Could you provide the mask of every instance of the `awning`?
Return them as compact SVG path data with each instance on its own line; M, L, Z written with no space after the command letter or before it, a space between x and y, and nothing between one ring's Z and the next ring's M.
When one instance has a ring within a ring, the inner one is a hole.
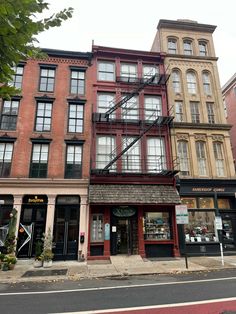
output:
M123 204L180 204L180 198L178 192L174 186L168 185L139 185L101 184L95 184L89 186L89 202L93 204L116 204L114 203Z

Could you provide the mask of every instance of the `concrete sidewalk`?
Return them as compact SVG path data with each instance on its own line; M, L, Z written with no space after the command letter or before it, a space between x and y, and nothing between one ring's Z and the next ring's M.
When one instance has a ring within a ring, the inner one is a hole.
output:
M222 265L221 256L207 257L188 257L188 270L186 267L185 258L147 259L143 259L138 255L127 256L123 255L111 257L111 261L95 261L79 262L75 261L59 262L53 262L52 268L34 268L33 264L33 260L18 260L14 270L8 271L0 271L0 283L34 282L56 281L63 280L79 280L85 278L93 278L117 276L141 275L148 274L162 274L186 272L199 271L207 271L217 269L236 268L236 256L224 256L224 266Z

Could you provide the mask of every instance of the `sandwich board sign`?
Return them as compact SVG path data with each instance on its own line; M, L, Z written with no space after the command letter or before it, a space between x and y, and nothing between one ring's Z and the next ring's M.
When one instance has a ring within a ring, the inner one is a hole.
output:
M176 214L176 223L179 224L188 224L189 222L188 210L187 205L177 205L175 206Z

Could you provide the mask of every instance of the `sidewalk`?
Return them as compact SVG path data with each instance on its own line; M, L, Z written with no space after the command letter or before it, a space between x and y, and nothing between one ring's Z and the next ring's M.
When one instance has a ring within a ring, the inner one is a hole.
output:
M236 256L224 256L224 267L222 264L220 256L208 257L188 257L188 270L186 267L185 258L147 259L143 259L138 255L126 256L122 255L120 256L112 256L110 261L95 261L79 262L75 261L59 262L53 262L53 266L50 268L34 268L33 264L33 260L18 260L14 270L8 271L0 271L0 283L34 282L56 281L63 280L79 280L85 278L96 278L116 276L142 275L149 274L163 274L198 271L207 271L217 269L236 268Z

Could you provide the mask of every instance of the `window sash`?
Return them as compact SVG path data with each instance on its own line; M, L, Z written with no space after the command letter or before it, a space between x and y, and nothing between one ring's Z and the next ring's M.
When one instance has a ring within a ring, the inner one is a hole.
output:
M176 101L175 104L175 121L178 122L183 122L184 118L183 111L183 103L179 101Z
M13 69L14 73L15 72L12 76L12 78L11 82L9 82L10 85L18 89L21 89L22 88L23 72L24 67L22 66L15 66Z
M199 107L199 103L194 102L190 102L191 115L192 123L200 123L200 118Z
M47 144L33 144L32 150L32 154L30 172L30 177L38 177L45 178L47 175L48 157L49 145Z
M198 166L199 175L205 176L206 175L207 175L206 158L205 147L205 143L203 142L196 142L196 150Z
M177 44L176 40L172 39L169 39L168 42L168 53L175 54L177 53Z
M131 120L138 120L139 118L138 97L134 96L122 105L121 110L121 115L122 119ZM125 96L121 97L124 98Z
M200 42L199 45L199 55L202 56L206 56L207 54L207 44L202 42Z
M196 77L194 73L187 73L187 84L188 92L191 94L196 94L197 88L196 81Z
M148 172L153 172L158 173L165 169L167 169L166 158L165 148L164 143L164 139L162 138L148 138L147 141L147 166Z
M35 130L38 131L42 131L49 132L51 129L51 125L52 107L52 103L40 102L38 102L37 105L37 110L36 119Z
M12 159L13 147L13 143L0 143L0 177L9 177L11 168Z
M153 121L157 119L160 116L162 116L162 104L161 97L153 96L144 96L144 102L145 116L145 120Z
M193 54L192 47L192 42L190 41L184 41L184 54L187 55L192 55Z
M112 62L99 62L98 65L98 80L107 81L114 81L115 79L115 64Z
M175 93L180 93L181 91L180 75L179 72L175 71L173 71L172 74L172 81L173 89Z
M69 104L68 113L68 132L73 133L83 133L83 129L84 113L84 106L80 104Z
M96 157L96 168L98 169L102 169L116 156L115 151L115 137L111 136L98 136L97 138ZM115 163L109 168L115 170L116 168L116 163Z
M1 116L1 129L10 130L15 130L16 128L17 118L18 114L19 102L18 100L5 100L3 103L2 113Z
M129 148L127 152L125 152L122 156L122 170L125 172L140 172L141 168L140 157L140 145L139 141ZM125 149L134 139L135 141L135 137L123 137L122 141L122 145L123 145L122 149Z
M72 70L71 73L71 79L70 90L71 94L79 94L84 95L85 91L85 73L86 72L77 70Z
M42 91L53 92L54 88L55 74L55 69L40 68L40 83L39 90Z
M214 105L211 103L207 103L207 107L208 119L208 123L213 124L215 123L215 118L214 109Z
M65 179L66 178L81 178L82 172L82 146L80 145L67 145L66 156Z
M134 64L121 64L121 77L123 77L136 78L137 76L137 66Z
M224 160L222 148L222 144L220 143L213 143L213 148L215 160L216 166L216 170L217 176L221 177L224 176Z
M183 175L189 175L189 166L188 149L188 143L184 141L179 141L178 144L178 156L180 164L180 174Z
M211 95L211 89L210 78L208 73L203 73L203 85L204 93L207 95Z

